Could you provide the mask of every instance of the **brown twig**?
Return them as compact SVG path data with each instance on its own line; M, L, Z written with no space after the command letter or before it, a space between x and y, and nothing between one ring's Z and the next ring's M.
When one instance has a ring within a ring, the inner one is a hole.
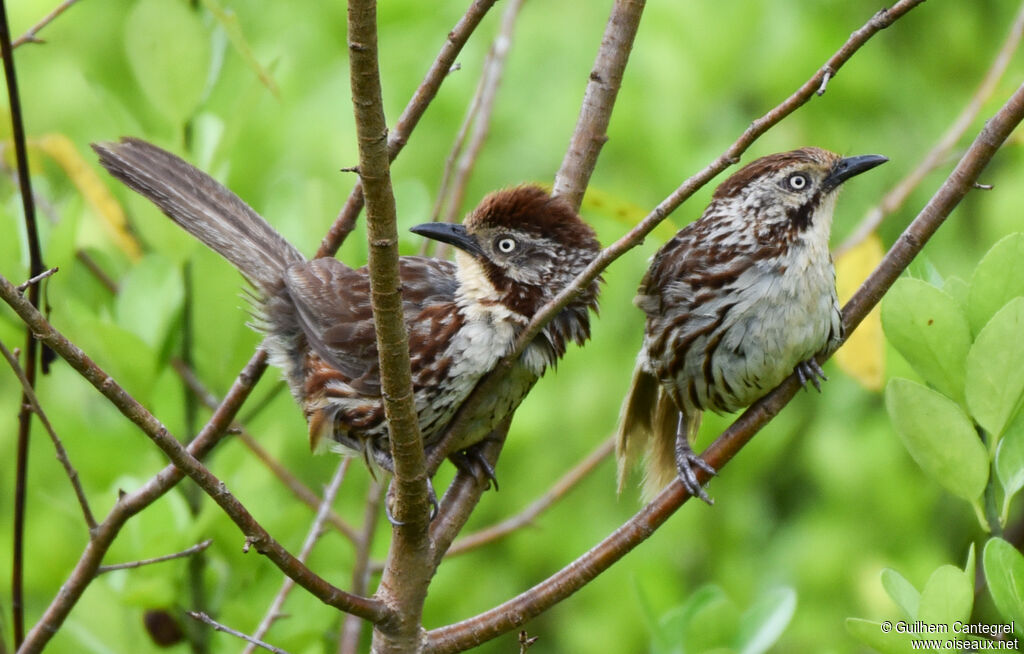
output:
M398 265L398 239L395 206L390 177L387 127L383 109L378 62L376 0L350 0L348 6L348 37L352 96L358 142L360 178L366 203L371 299L378 353L382 397L389 428L389 439L393 465L394 504L391 512L397 521L392 537L390 552L378 596L393 612L393 621L375 626L373 650L380 653L412 651L420 635L422 610L431 576L427 562L431 559L427 530L431 510L428 500L428 477L412 386L411 366Z
M489 396L511 368L515 360L545 325L583 289L588 287L611 263L641 242L667 216L724 169L738 161L740 156L763 134L812 98L820 85L826 69L834 74L874 35L891 24L925 0L899 0L893 7L879 11L863 26L851 34L849 38L816 73L784 101L750 124L740 137L715 160L683 183L632 229L614 243L603 249L591 263L576 279L536 313L527 327L521 332L514 349L499 362L491 372L484 376L461 406L435 451L446 451L445 445L461 437L481 403ZM441 463L431 458L430 465Z
M103 565L98 568L96 574L99 575L117 570L132 569L166 561L188 557L205 550L213 543L213 539L207 539L185 550L175 553L147 559L140 560L117 564Z
M48 278L60 270L58 267L54 267L34 276L17 286L16 288L19 292L23 292L30 286L37 284L43 280Z
M274 646L262 641L249 636L239 631L226 626L214 620L208 614L201 612L188 611L187 615L192 618L210 626L215 630L234 636L247 642L252 646L256 646L277 654L289 654L286 650Z
M22 387L24 396L27 400L32 411L38 418L54 444L56 457L64 468L71 484L81 509L87 526L90 531L94 530L97 525L79 478L78 472L71 463L63 444L42 408L34 391L19 363L16 356L8 350L4 344L0 341L0 353L7 361Z
M690 497L680 484L672 483L649 504L607 538L575 561L531 589L493 609L462 622L428 632L426 651L435 654L461 651L514 629L576 591L621 558L648 537ZM1021 86L1008 101L988 122L957 166L843 309L845 332L848 337L922 248L973 185L981 172L1016 126L1024 119L1024 86ZM710 445L702 456L715 470L721 470L747 442L787 404L801 386L794 374L777 388L753 405ZM702 470L698 475L702 484L707 478Z
M165 454L178 470L192 478L221 508L246 536L247 542L320 600L343 611L352 611L376 622L387 616L387 608L379 601L354 596L334 587L299 562L262 527L249 512L206 467L200 463L193 449L195 441L187 448L176 440L163 425L81 350L59 332L33 307L20 295L6 278L0 276L0 298L7 302L40 340L48 345L85 379L95 387L126 417L139 427Z
M331 480L325 489L322 500L297 558L301 562L305 563L316 543L322 535L324 525L352 459L347 457L340 461ZM294 581L289 578L285 578L280 589L268 609L263 619L253 634L253 639L262 639L267 633L275 621L281 617L281 610L288 595L294 587ZM252 654L254 643L250 640L250 645L245 648L244 654Z
M118 283L103 270L93 257L83 250L80 249L75 252L76 257L111 294L117 294L119 290Z
M28 162L25 133L5 0L0 0L0 53L5 77L17 171L29 252L29 278L39 275L45 270L36 219L34 198ZM24 566L24 541L26 510L28 463L31 435L31 410L27 395L23 392L18 417L18 431L15 461L15 478L11 589L13 632L15 649L20 646L25 637L23 596ZM35 389L39 344L30 332L26 334L24 373L29 389ZM28 301L34 309L40 306L40 284L31 284L28 289Z
M441 500L438 514L431 524L430 537L434 547L434 564L435 568L451 545L455 537L462 529L489 483L484 475L474 475L460 470L449 486ZM476 446L480 455L484 457L493 468L504 445L513 415L509 415L489 434L487 439Z
M456 58L469 38L496 0L473 0L464 15L447 35L446 41L411 99L388 134L388 149L390 160L394 159L404 147L410 135L438 91L441 84L452 69ZM318 250L316 257L332 256L353 228L364 203L362 185L357 182Z
M110 512L93 532L90 540L64 584L26 638L19 654L32 654L40 651L53 636L81 597L89 583L93 580L105 554L126 522L153 503L178 484L186 475L171 463L134 492L121 495ZM250 392L259 371L265 364L265 355L260 351L240 373L226 395L224 401L215 411L204 427L187 448L190 454L200 459L207 455L222 439L244 397Z
M15 48L26 43L42 43L43 41L37 38L36 34L73 5L79 0L65 0L38 22L27 30L24 34L12 43L12 48Z
M442 191L447 190L447 209L444 220L452 224L457 221L462 207L469 178L488 135L498 90L501 83L517 20L524 0L510 0L503 13L500 26L485 59L478 88L470 106L475 110L466 118L473 123L466 147L459 157L452 176L450 187L442 179ZM435 247L435 257L442 258L448 257L449 245L439 242Z
M877 205L868 210L863 220L854 230L834 251L836 257L841 256L875 232L886 216L895 213L926 177L945 162L956 145L976 119L984 105L995 91L1024 35L1024 3L1022 3L1007 36L978 87L964 108L939 140L922 159L918 166L892 188Z
M456 556L490 543L524 527L531 525L538 516L563 497L591 473L603 461L614 451L614 438L608 438L586 457L564 475L545 493L519 513L496 524L464 537L454 542L445 555L446 558Z
M577 123L561 166L555 178L553 195L565 198L578 210L601 150L608 139L607 132L613 108L643 12L645 0L616 0L609 17L598 53L589 78Z
M244 446L252 452L270 471L280 481L301 501L316 512L321 505L321 499L306 485L267 451L243 428L239 428L237 436ZM203 383L191 368L178 358L171 358L171 365L194 394L209 408L216 409L221 402ZM342 534L345 538L354 543L359 543L359 534L334 511L330 511L326 519L327 523Z
M367 596L369 589L369 582L372 571L370 556L380 514L380 506L383 496L383 487L372 481L367 491L367 497L364 507L363 525L357 547L355 560L352 569L352 581L351 592ZM347 613L343 622L338 650L339 654L358 654L364 620Z

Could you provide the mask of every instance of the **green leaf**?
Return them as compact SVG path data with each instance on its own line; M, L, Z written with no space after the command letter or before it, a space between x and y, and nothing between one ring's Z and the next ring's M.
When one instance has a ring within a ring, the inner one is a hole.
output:
M681 606L664 614L659 625L668 642L678 651L701 652L728 644L738 630L739 612L733 602L719 586L708 585L699 589Z
M970 284L958 276L950 276L943 282L942 290L952 297L957 303L966 317L967 313L968 301L970 289Z
M1007 622L1012 621L1017 625L1024 625L1024 557L1008 542L999 538L991 538L985 545L982 556L983 566L990 593L998 610Z
M904 612L908 618L912 620L917 619L921 597L921 593L904 577L894 569L888 568L882 571L881 578L882 586L890 597Z
M204 94L212 52L210 36L195 12L182 0L141 0L134 5L125 22L125 45L130 65L141 90L152 105L175 126L183 125L194 113Z
M961 568L951 565L942 565L932 574L921 593L920 607L918 615L918 619L927 623L951 624L957 621L965 622L969 619L973 603L973 584L970 577Z
M915 637L911 634L887 631L884 625L892 626L891 622L883 623L856 618L847 618L846 623L847 631L860 641L883 654L906 654L913 651L911 642Z
M944 291L918 279L902 278L895 283L883 301L881 311L882 324L888 339L926 382L963 405L964 393L965 361L971 345L971 333L967 319L956 300Z
M945 396L910 380L896 378L890 381L885 391L886 405L895 428L913 458L928 475L953 494L971 502L977 500L984 491L989 476L988 455L969 419L960 407Z
M968 355L965 391L968 406L976 421L994 437L1000 436L1019 409L1024 393L1024 310L1024 297L1013 299L995 314L978 335Z
M183 290L179 271L171 262L159 255L148 255L123 278L114 308L118 324L138 336L153 349L159 350L180 310L183 302Z
M976 269L972 279L968 300L968 311L970 323L973 333L978 334L994 315L1012 299L1024 295L1024 234L1019 233L1009 235L996 243L982 259Z
M785 630L794 615L797 599L795 590L789 587L783 587L770 590L765 594L741 616L736 648L733 648L741 654L760 654L769 650L776 642Z
M1010 425L1005 429L997 450L995 460L995 470L1004 491L1004 497L1002 511L1002 522L1005 523L1010 503L1014 496L1024 485L1024 411L1020 411Z

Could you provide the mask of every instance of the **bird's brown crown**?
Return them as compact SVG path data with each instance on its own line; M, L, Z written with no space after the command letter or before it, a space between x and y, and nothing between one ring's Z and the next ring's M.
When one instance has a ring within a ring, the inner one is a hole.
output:
M583 221L568 203L561 198L551 196L543 188L533 185L522 185L494 192L485 197L481 202L465 219L465 228L471 233L486 229L507 229L524 231L536 236L541 236L570 247L597 252L600 247L593 229Z
M807 147L794 150L770 155L759 158L745 166L724 181L714 192L713 199L717 200L732 197L740 193L754 181L772 175L781 170L802 166L807 166L825 171L830 169L842 158L837 154L817 147Z

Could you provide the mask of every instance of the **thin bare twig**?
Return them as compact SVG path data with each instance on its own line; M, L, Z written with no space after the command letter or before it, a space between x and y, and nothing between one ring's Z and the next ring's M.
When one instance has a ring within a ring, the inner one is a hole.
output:
M58 267L54 267L32 277L16 287L19 292L24 292L29 286L34 285L51 276L60 270Z
M369 582L372 571L370 556L380 514L380 506L384 491L381 485L373 480L367 490L367 497L364 507L363 525L352 570L352 581L351 592L367 596L369 589ZM343 622L338 650L339 654L358 654L359 644L364 620L347 613Z
M152 558L117 564L103 565L98 568L96 574L99 575L117 570L128 569L132 569L144 566L187 557L191 556L208 548L212 543L214 539L208 539L182 551L170 554Z
M106 273L95 260L94 258L85 251L80 249L75 252L76 257L111 294L117 294L119 290L117 282Z
M301 501L316 512L321 505L321 499L306 485L267 451L245 429L238 426L237 436L244 446L252 452L271 472L281 482ZM178 358L171 358L171 365L194 394L209 408L214 409L222 402L203 383L191 368ZM348 540L353 543L359 543L359 534L335 512L330 510L326 520L328 524L338 531Z
M25 133L5 0L0 0L0 52L6 83L17 172L29 252L29 278L40 275L45 268L40 242L28 162ZM15 649L21 645L25 636L23 597L24 567L24 541L26 510L28 463L31 435L31 410L27 395L23 391L18 419L18 432L15 459L15 476L11 590L13 631ZM35 389L39 346L32 333L28 331L24 348L25 362L23 368L28 387ZM40 307L40 284L31 284L28 289L28 301L34 309Z
M84 491L77 471L71 463L62 442L42 408L32 387L13 353L9 351L4 344L0 341L0 353L6 359L22 386L24 396L27 400L31 409L35 413L54 444L56 457L64 468L75 494L90 532L96 528L97 524Z
M918 166L892 188L877 205L868 210L863 220L845 240L834 251L835 256L841 256L876 231L885 218L899 210L910 195L929 174L945 162L956 145L976 119L984 105L995 91L1024 35L1024 3L1022 3L1009 32L978 87L964 108L939 140L922 159Z
M514 629L576 591L625 555L653 533L691 496L675 481L632 518L596 546L560 571L529 590L495 608L462 622L428 632L426 651L430 654L444 654L461 651ZM845 333L848 337L909 264L973 185L982 171L1012 131L1024 118L1024 86L1021 86L998 112L988 122L957 166L843 309ZM796 375L792 375L777 388L749 408L709 446L702 456L714 469L721 470L751 438L787 404L801 387ZM707 479L702 470L697 476L702 483ZM818 358L824 362L830 352Z
M323 534L323 527L335 498L351 462L351 458L346 457L341 460L324 492L323 498L298 556L298 560L305 563L316 543ZM263 619L253 634L253 639L243 652L247 654L252 654L255 644L255 640L262 639L267 633L275 621L281 617L281 610L288 595L295 585L294 581L286 577L279 591L272 602Z
M65 0L42 19L30 28L20 37L12 43L12 48L15 48L26 43L42 43L43 41L37 38L37 34L45 27L72 6L78 2L78 0Z
M563 497L591 473L603 461L614 451L614 437L609 437L592 452L564 475L544 494L533 502L521 512L505 520L455 541L445 554L445 558L456 556L490 543L531 524L538 516Z
M192 618L208 625L217 631L229 634L245 641L253 645L277 654L288 654L287 651L251 637L241 632L226 626L214 620L207 613L188 611L187 615Z
M445 189L447 180L442 180L442 190L447 190L447 210L443 219L450 224L457 221L461 211L469 178L489 133L495 102L514 34L516 22L525 0L510 0L503 13L500 27L486 56L479 85L472 104L475 110L466 120L472 120L472 128L466 148L458 159L449 188ZM446 243L436 243L435 256L439 258L447 258L450 248ZM439 191L439 203L442 198Z

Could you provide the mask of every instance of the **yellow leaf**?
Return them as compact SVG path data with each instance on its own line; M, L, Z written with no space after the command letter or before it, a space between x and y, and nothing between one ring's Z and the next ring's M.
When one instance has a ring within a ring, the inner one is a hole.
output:
M35 143L38 148L56 161L96 213L118 247L134 261L141 258L141 246L130 230L126 220L124 210L101 179L80 155L74 144L64 134L47 134L38 139Z
M633 227L646 217L647 212L640 207L605 191L589 186L586 191L582 203L582 209L610 217L624 224L629 227ZM675 235L677 228L670 219L666 219L653 230L653 234L661 241L666 241Z
M840 368L868 390L879 391L883 388L884 358L884 338L881 325L879 308L877 305L865 318L834 357ZM837 289L841 304L845 303L880 262L884 254L881 242L876 234L871 234L868 238L846 252L836 261Z

